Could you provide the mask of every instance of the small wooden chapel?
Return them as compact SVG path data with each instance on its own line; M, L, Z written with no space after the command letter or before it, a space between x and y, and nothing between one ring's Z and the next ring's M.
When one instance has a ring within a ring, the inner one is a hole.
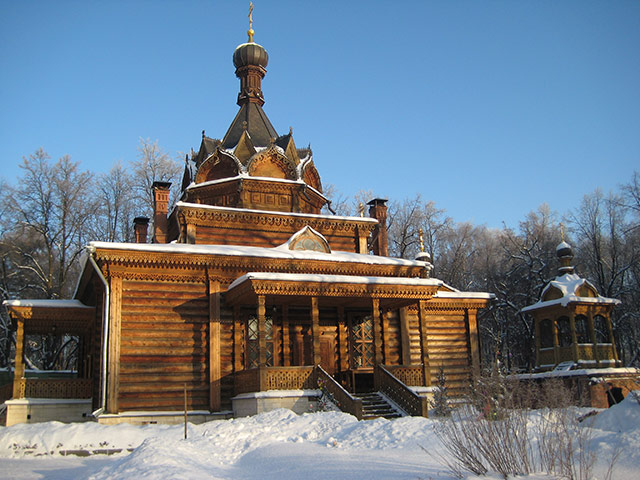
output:
M389 414L427 415L427 393L440 368L445 371L452 395L462 394L479 365L477 313L491 301L491 293L458 291L431 276L432 265L426 253L413 260L388 257L385 199L371 199L367 216L348 217L321 213L327 202L311 149L296 147L291 130L279 136L265 112L262 85L269 59L266 49L254 42L251 28L248 42L238 46L233 55L236 76L240 79L239 110L221 141L203 135L199 150L187 158L180 199L169 209L169 183L154 183L155 207L152 231L147 231L149 219L136 218L136 243L91 242L73 301L14 300L6 303L17 332L12 422L33 420L39 398L59 399L61 405L84 401L81 414L106 423L175 420L186 407L193 422L228 415L246 415L282 406L299 411L312 410L321 392L331 396L338 407L361 418ZM29 333L67 333L79 336L82 355L71 378L42 379L26 377L22 356L24 340Z

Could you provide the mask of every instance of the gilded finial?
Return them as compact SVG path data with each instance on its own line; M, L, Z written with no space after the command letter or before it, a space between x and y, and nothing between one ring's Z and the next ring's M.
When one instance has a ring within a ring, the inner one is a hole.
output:
M425 251L424 244L423 233L424 233L422 228L420 228L418 232L419 234L419 240L420 248L420 252L424 252Z
M359 204L359 209L360 217L364 217L364 205L361 201Z
M563 223L560 223L561 239L562 242L566 241L565 240L564 231L564 227Z
M253 43L253 37L255 33L252 27L253 25L253 19L252 15L254 7L252 2L250 2L249 15L248 15L250 26L249 31L248 29L248 34L249 40L248 38L249 43Z

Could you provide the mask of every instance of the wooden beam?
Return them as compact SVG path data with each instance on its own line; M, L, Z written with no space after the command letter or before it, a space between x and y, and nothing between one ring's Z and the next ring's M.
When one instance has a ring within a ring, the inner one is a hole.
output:
M389 312L386 310L384 310L381 317L382 323L382 330L383 352L384 357L382 362L389 365L390 353L390 345L389 322L389 317L388 319Z
M383 364L382 337L382 332L380 314L380 302L378 298L372 298L372 320L373 324L374 344L374 361L375 365Z
M243 370L244 356L244 351L243 347L244 343L243 338L243 329L242 320L240 317L240 310L238 306L233 306L234 331L233 335L234 337L233 341L234 367L234 373Z
M24 332L24 320L20 318L17 321L15 356L13 388L13 399L21 398L21 394L20 390L21 380L24 376L25 366L23 357L24 351L24 341L25 337Z
M110 282L110 305L109 312L111 317L107 320L111 323L109 329L108 350L107 401L106 412L115 414L119 412L119 381L120 359L121 323L122 287L122 277L111 277Z
M410 335L410 330L408 314L408 310L405 306L399 310L400 320L401 352L402 350L402 365L411 365Z
M211 411L219 411L221 408L221 366L220 315L221 291L220 282L209 277L208 287L209 301L209 407Z
M430 364L428 343L427 326L427 307L426 309L427 301L425 300L419 300L418 308L420 331L420 335L421 343L420 341L425 386L431 386L431 379Z
M291 346L290 341L289 318L288 305L284 304L282 307L282 341L283 363L284 366L291 366Z
M266 304L264 295L258 295L258 302L257 312L258 320L258 345L259 349L258 366L265 366L266 364L267 345L266 342L266 311L265 304Z
M477 322L477 310L467 310L467 317L469 332L470 353L472 370L477 379L480 374L480 364L479 341Z
M345 371L349 369L349 361L348 354L349 350L348 345L348 331L345 318L344 307L340 306L337 308L338 320L338 331L339 353L340 360L339 367L339 371Z
M311 299L312 307L311 305L312 335L312 357L314 365L320 365L321 360L320 345L320 337L319 314L318 297L313 296Z

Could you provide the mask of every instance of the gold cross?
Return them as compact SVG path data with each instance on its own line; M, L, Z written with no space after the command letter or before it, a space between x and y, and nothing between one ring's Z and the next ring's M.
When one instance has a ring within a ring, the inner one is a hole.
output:
M249 38L249 42L253 42L253 38L254 32L253 27L252 29L253 21L252 14L254 7L252 2L250 2L249 14L248 16L250 24L250 27L248 32Z

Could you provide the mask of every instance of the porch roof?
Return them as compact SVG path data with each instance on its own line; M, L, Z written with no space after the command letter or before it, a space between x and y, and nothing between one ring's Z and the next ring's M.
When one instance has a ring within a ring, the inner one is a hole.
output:
M236 279L227 289L226 302L233 304L256 304L258 296L264 295L268 301L276 301L287 304L307 303L309 297L318 297L320 306L370 306L373 298L379 299L381 308L398 308L431 298L443 284L441 280L433 279L398 277L374 277L339 275L291 274L260 272L250 272Z
M3 302L15 324L19 321L24 323L24 333L29 334L82 334L87 332L90 328L95 315L95 307L85 305L77 300L7 300Z

